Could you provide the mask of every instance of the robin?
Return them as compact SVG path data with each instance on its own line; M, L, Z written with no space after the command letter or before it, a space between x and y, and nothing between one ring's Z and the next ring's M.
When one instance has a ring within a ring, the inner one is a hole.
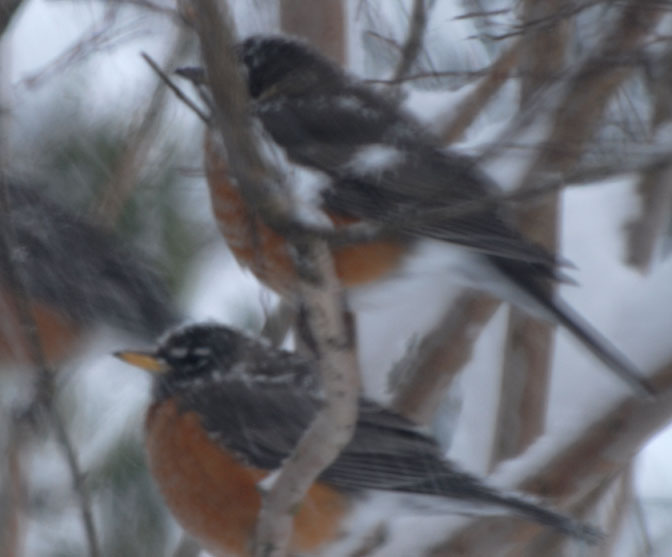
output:
M214 555L249 555L256 519L262 502L257 483L282 465L324 401L314 362L300 355L271 347L222 325L209 323L186 326L168 334L153 351L121 351L114 355L128 363L155 373L153 399L146 415L146 445L149 468L171 510L183 527ZM313 485L295 515L291 551L318 555L345 532L357 510L386 492L394 497L385 504L382 520L410 508L412 512L512 515L547 526L584 541L595 542L600 537L596 530L539 504L528 496L502 492L488 486L443 457L437 443L408 420L370 400L361 397L357 424L351 441Z
M52 364L68 355L83 333L94 324L104 323L146 338L153 338L179 320L172 309L170 296L162 280L141 255L126 247L112 234L97 228L19 182L8 180L7 191L13 236L0 243L11 250L7 257L0 257L0 307L2 311L0 322L0 358L12 361L25 361L26 351L25 338L21 331L14 290L8 281L6 265L10 262L23 284L47 360Z
M394 232L376 241L337 249L334 253L338 275L346 287L378 280L397 272L411 254L431 253L433 270L444 270L446 277L455 278L558 322L637 392L648 396L654 392L637 367L562 299L549 294L551 282L566 280L560 271L557 258L518 232L501 204L484 203L497 194L498 187L469 157L447 150L391 99L358 81L302 41L290 37L260 35L246 39L236 49L247 80L254 113L268 135L283 150L290 161L328 178L320 193L320 208L339 226L361 220L374 223ZM281 292L292 280L282 238L268 229L245 206L238 192L227 176L226 157L210 135L206 142L206 170L216 217L236 256L248 264L260 279ZM177 72L199 83L208 83L202 70L187 67ZM481 202L484 210L455 217L456 209ZM241 241L241 229L248 239Z

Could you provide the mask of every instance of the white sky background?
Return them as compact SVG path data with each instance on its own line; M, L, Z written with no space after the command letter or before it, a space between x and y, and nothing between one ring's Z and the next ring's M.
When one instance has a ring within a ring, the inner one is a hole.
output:
M651 277L643 277L622 265L623 243L622 226L636 205L631 178L626 177L606 183L569 191L563 199L562 252L579 267L572 275L581 286L564 288L563 295L600 330L646 370L672 357L669 336L672 324L672 259L658 266ZM46 66L100 20L102 12L98 3L30 0L4 41L3 65L9 68L10 82L4 84L4 94L17 112L11 131L36 125L35 118L56 83L67 83L69 72L50 78L37 87L29 88L23 80ZM90 91L80 99L90 111L132 111L155 78L138 54L143 49L160 61L171 25L159 25L134 13L121 16L131 28L149 31L129 42L87 58L83 63ZM450 454L475 473L484 471L492 428L496 383L491 377L505 322L502 310L486 330L459 387L465 395L462 414ZM549 435L561 437L625 391L608 371L598 370L590 356L561 333L557 341L557 369L554 373L549 417ZM192 281L183 296L188 313L195 319L214 318L238 324L249 300L258 304L260 320L263 308L272 306L274 296L262 293L255 280L238 269L221 245L209 246L199 257ZM412 305L386 311L368 311L363 317L363 336L368 339L361 356L366 369L384 369L402 354L412 331L438 316L439 309L434 296L450 297L450 288L434 285L439 292L421 288L425 301L414 299ZM82 434L89 440L82 455L85 463L97 453L98 444L114 438L114 433L129 425L129 417L144 400L137 393L144 388L144 379L135 379L108 357L99 359L81 388L97 398L90 417L102 409L107 419L94 431ZM454 60L461 61L465 67L479 67L488 60L478 42L467 39L475 33L470 21L454 21L458 3L440 2L427 31L430 47L446 46ZM637 469L637 488L644 497L672 497L672 429L659 433L639 458ZM471 131L463 148L473 150L493 139L505 122L507 103L500 98ZM419 93L410 97L408 105L425 121L436 121L435 117L464 94L464 90L452 93ZM274 15L259 15L257 3L236 1L242 34L267 28ZM350 55L355 71L363 72L368 66L359 44L368 21L360 16L350 37ZM392 13L381 12L377 23L398 35L406 29ZM124 385L132 385L109 401L109 377L121 373ZM504 162L488 169L496 179L507 181L515 171ZM366 386L380 396L386 381L379 373L367 375ZM128 412L113 410L120 397L128 401ZM516 91L509 84L503 98L512 100ZM175 108L175 119L189 118L189 114ZM360 3L352 1L351 12ZM110 435L99 435L104 428ZM672 520L662 527L670 529ZM193 187L206 188L202 182ZM443 32L451 24L451 33Z

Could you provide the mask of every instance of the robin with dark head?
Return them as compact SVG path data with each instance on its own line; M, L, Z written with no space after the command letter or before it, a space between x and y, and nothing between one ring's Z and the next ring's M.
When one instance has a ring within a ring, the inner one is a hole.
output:
M146 258L122 243L114 234L97 228L79 216L40 195L36 190L18 182L8 180L6 186L10 215L12 237L4 238L0 245L8 248L10 252L0 258L0 307L2 311L0 322L0 360L26 362L28 350L22 333L16 297L8 278L7 265L11 264L22 283L48 363L53 364L70 354L73 347L94 324L105 324L144 338L153 338L178 321L169 293L160 276L149 264Z
M282 465L324 402L315 362L302 356L268 346L219 324L196 324L169 333L153 351L123 351L115 354L126 362L154 373L153 398L146 417L146 445L149 467L168 506L183 527L215 555L248 555L262 499L256 484ZM398 515L421 513L497 514L518 516L588 542L596 542L600 535L592 528L548 508L528 496L495 490L444 458L436 442L408 420L370 400L360 398L358 418L352 440L313 485L295 515L291 549L293 553L318 555L357 524L350 519L365 505L373 506L374 498L387 496L385 507L378 506L381 520Z
M318 172L327 179L320 182L319 206L337 226L365 220L391 232L374 242L341 247L334 251L335 263L343 285L351 287L405 272L401 268L414 253L431 253L433 271L442 270L446 278L457 278L470 287L479 288L558 322L637 392L652 395L652 388L634 364L560 298L549 294L551 284L563 279L556 257L518 232L503 205L491 203L499 188L470 158L447 149L393 101L348 74L305 43L287 36L251 36L236 47L247 82L253 111L266 132L294 164ZM235 153L223 153L212 130L206 143L206 169L215 215L236 256L250 266L260 279L277 290L286 289L292 278L291 265L281 237L263 225L244 203L227 173L226 156L233 157ZM484 209L455 216L457 209L482 203ZM192 69L177 71L193 79L198 73ZM244 243L234 230L247 235ZM235 224L244 219L247 228Z

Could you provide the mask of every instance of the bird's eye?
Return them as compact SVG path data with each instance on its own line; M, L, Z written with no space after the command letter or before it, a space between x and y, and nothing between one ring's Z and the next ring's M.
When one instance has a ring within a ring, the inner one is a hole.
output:
M195 356L202 357L207 357L212 355L212 353L211 349L207 346L201 346L193 349L193 353Z
M186 357L189 352L188 348L183 346L174 346L169 348L168 352L168 356L173 359L182 359Z

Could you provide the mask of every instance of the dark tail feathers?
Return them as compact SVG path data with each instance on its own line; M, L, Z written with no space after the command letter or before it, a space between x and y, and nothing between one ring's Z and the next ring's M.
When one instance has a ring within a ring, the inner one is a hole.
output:
M539 280L535 277L531 277L514 262L492 258L493 262L499 270L503 273L523 291L554 317L560 324L566 328L600 360L618 375L639 394L648 397L655 396L655 390L633 363L570 306L561 299L553 299L546 293Z

